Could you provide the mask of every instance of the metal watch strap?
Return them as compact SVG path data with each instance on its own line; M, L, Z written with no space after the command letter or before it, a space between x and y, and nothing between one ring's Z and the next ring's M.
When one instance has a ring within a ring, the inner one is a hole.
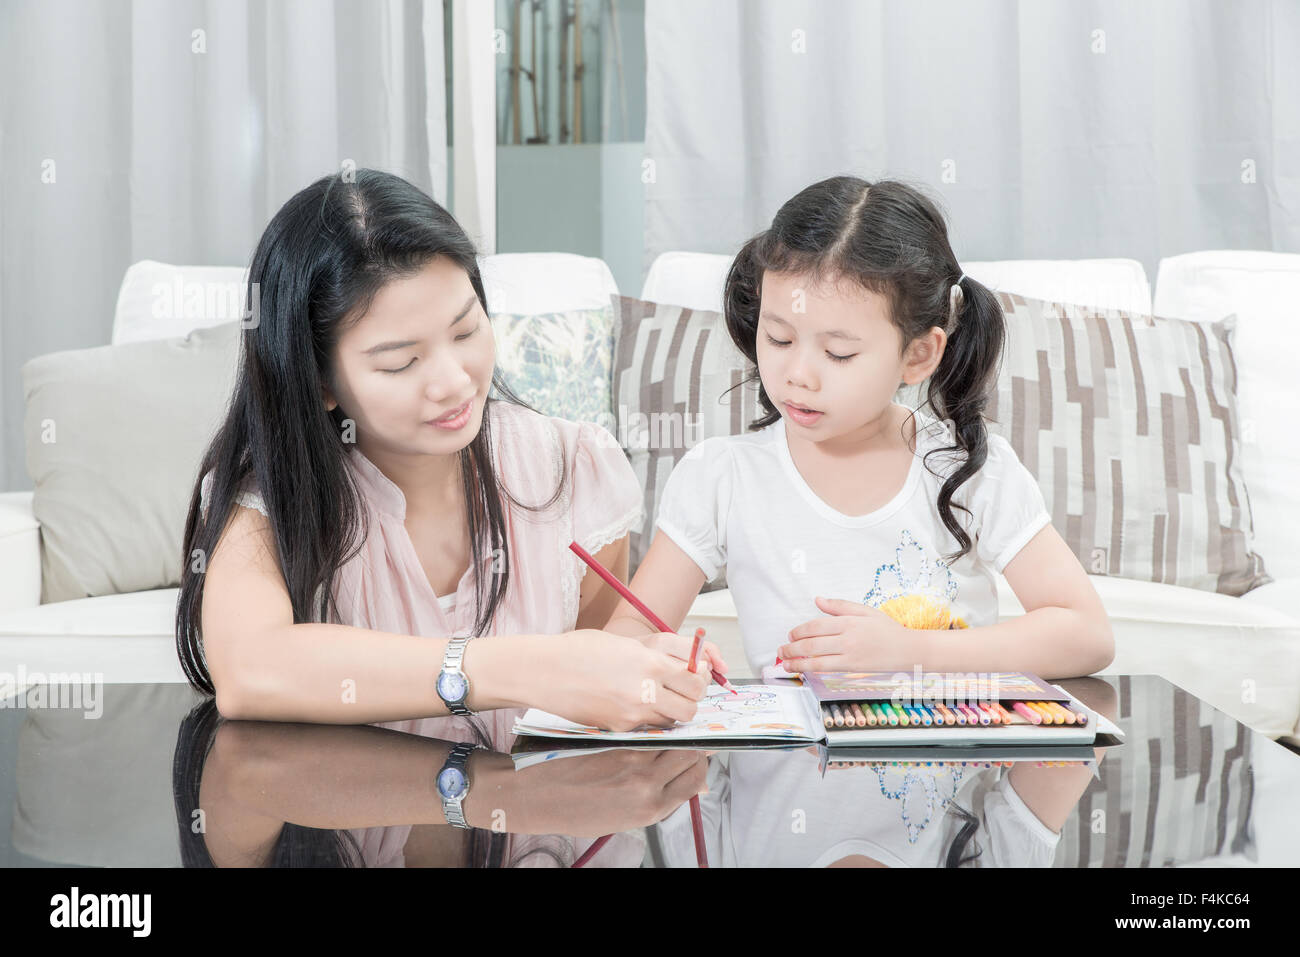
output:
M459 796L450 798L440 795L446 820L452 826L462 828L470 828L464 817L462 803L469 792L468 775L465 770L469 756L477 749L478 745L471 742L463 742L453 747L439 773L439 778L449 767L458 770L465 778L466 786Z
M442 673L458 674L464 681L466 689L466 697L468 696L469 680L462 667L462 663L466 647L471 637L457 637L449 640L444 656ZM462 700L458 701L449 701L444 697L444 701L452 714L460 716L471 716L476 713L467 708Z

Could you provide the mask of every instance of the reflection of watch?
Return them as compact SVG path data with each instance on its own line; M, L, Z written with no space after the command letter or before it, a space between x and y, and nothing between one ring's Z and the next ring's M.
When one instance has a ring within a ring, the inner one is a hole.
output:
M462 802L469 792L469 783L466 768L468 758L479 745L469 742L457 744L450 752L436 779L437 790L442 799L444 814L448 823L459 828L470 828L463 815Z
M436 681L436 690L453 715L468 716L476 714L464 705L469 692L469 681L461 667L465 647L470 637L458 637L450 639L445 650L443 668Z

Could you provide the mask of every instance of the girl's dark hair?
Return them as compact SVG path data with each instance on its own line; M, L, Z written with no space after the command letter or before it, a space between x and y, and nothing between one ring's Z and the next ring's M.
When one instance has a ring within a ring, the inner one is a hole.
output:
M341 407L326 411L322 389L329 384L334 348L346 325L356 321L385 283L416 273L436 257L446 257L465 271L485 312L488 306L473 243L446 210L409 182L380 170L360 169L321 178L289 199L267 226L252 257L239 365L227 414L204 455L191 497L183 540L181 584L175 619L178 653L189 683L204 694L216 694L202 653L201 612L205 568L233 509L240 484L249 479L265 502L281 571L291 600L294 622L325 621L339 613L332 586L337 569L357 553L369 533L360 492L346 465L345 416ZM538 505L521 504L498 481L492 460L490 423L496 398L489 394L476 437L458 456L475 571L486 555L500 556L491 575L476 575L476 634L487 633L509 586L510 564L502 498L533 512L548 508L561 496L568 472L562 455L557 489L548 502ZM492 384L502 400L537 411L518 398L494 370ZM200 511L200 480L210 469L213 474L206 512Z
M973 813L953 801L949 805L949 810L961 819L961 823L958 832L949 846L945 855L943 864L944 868L958 868L967 864L973 864L982 854L982 850L974 839L979 826L979 820ZM974 843L974 853L965 856L966 847Z
M199 797L204 767L219 728L226 720L217 709L215 699L209 697L192 709L181 722L173 759L173 796L177 822L182 866L188 868L213 868L215 864L208 850L202 828L195 829L194 811L200 807ZM365 867L364 857L354 835L346 830L316 828L285 822L271 850L268 867ZM560 867L571 864L569 848L537 847L505 862L507 834L498 831L472 828L466 843L463 867L490 867L515 866L535 853L550 856ZM468 719L479 744L490 749L494 746L478 715Z
M956 444L928 452L965 452L964 462L945 479L938 500L939 515L961 549L945 559L951 564L972 549L971 539L953 514L953 493L982 467L987 457L987 432L983 414L996 379L1005 338L1004 314L993 291L967 276L961 283L962 295L955 317L950 315L950 289L964 273L951 248L944 219L936 205L915 188L897 181L868 182L853 176L838 176L810 185L782 205L769 228L746 242L730 267L724 289L725 322L733 342L754 366L744 381L758 383L759 402L764 414L749 427L757 430L780 420L780 414L764 391L756 366L756 336L764 271L809 277L815 282L849 282L883 296L889 304L890 319L900 331L902 349L937 325L947 331L948 339L941 361L928 381L925 402L940 420L951 420Z

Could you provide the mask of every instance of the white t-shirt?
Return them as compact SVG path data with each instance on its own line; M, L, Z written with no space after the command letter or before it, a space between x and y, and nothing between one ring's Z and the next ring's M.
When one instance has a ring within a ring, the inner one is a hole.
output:
M939 452L923 462L924 453L954 444L948 424L916 411L917 449L905 484L887 504L866 515L850 516L836 511L817 496L798 471L790 455L784 419L752 434L709 438L692 447L674 468L662 492L656 523L712 580L725 565L749 664L755 675L772 662L792 627L825 615L815 604L816 596L851 600L877 607L904 596L923 595L943 604L971 628L997 623L998 615L996 577L1028 541L1050 521L1040 489L1005 439L989 433L985 466L957 489L953 501L971 509L971 516L954 507L954 515L972 539L972 550L949 567L941 558L957 551L960 545L942 523L936 502L944 480L959 464L964 453Z

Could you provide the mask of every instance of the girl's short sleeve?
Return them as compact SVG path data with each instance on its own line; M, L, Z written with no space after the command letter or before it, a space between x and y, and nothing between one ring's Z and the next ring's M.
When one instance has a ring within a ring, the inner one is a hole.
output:
M730 470L725 437L714 437L703 441L691 448L677 463L665 484L658 507L656 526L684 551L697 565L711 582L726 564L726 516L730 495Z
M983 816L989 840L986 854L977 860L978 865L993 867L1052 867L1061 836L1041 821L1012 787L1010 775L1008 771L988 790L983 799Z
M614 436L605 428L595 423L585 421L578 424L577 444L573 464L573 540L593 555L600 549L626 535L641 524L644 513L641 487L625 453Z
M977 522L975 552L982 561L992 565L999 574L1022 548L1044 527L1051 521L1042 492L1035 478L1021 462L1007 440L1001 436L989 433L986 463L969 482L971 486L966 503L972 511Z

